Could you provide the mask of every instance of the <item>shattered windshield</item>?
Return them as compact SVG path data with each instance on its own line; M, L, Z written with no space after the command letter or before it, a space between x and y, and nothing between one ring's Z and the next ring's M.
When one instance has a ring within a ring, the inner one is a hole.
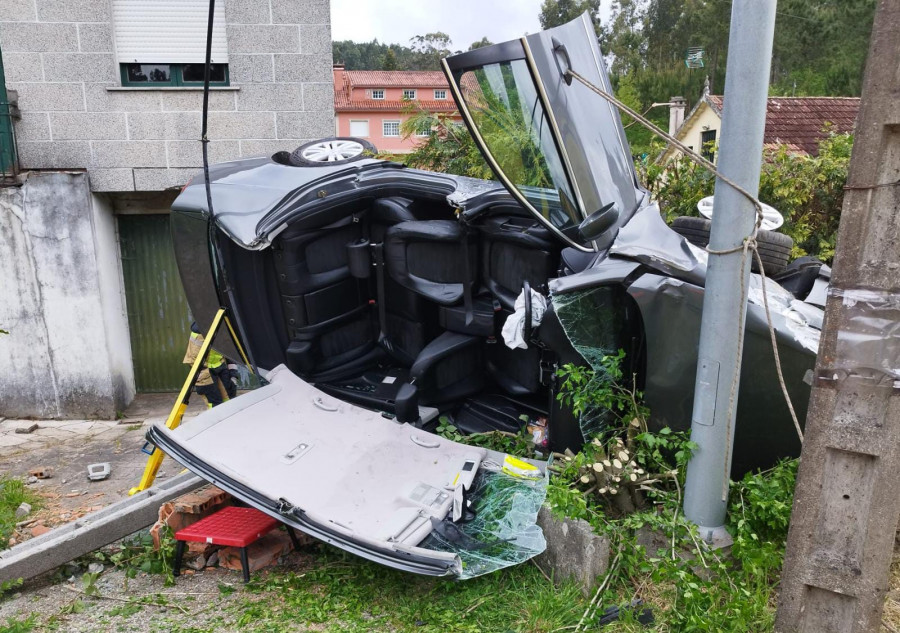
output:
M458 80L463 100L487 150L496 162L501 172L501 180L505 177L537 212L562 232L573 228L581 222L581 214L574 202L574 197L551 133L550 123L538 97L536 89L524 59L488 64L482 67L464 72Z

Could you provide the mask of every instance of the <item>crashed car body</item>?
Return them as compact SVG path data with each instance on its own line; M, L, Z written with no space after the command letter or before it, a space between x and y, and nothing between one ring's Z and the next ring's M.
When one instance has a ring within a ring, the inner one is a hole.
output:
M185 188L173 205L172 230L180 271L193 315L201 325L210 323L219 306L227 306L253 362L268 373L269 384L211 410L176 431L154 426L148 437L181 462L250 503L315 536L377 561L418 573L464 577L523 560L544 547L533 518L542 499L544 465L512 464L505 455L454 443L427 432L445 414L463 431L518 430L527 423L556 450L577 449L603 422L603 416L577 418L559 402L556 369L566 363L598 365L600 357L625 350L625 376L634 375L651 413L651 426L686 430L690 426L707 255L669 227L637 180L618 112L581 84L565 80L568 66L609 91L609 83L590 21L585 17L555 29L448 58L443 64L460 111L500 183L410 169L396 163L326 152L333 140L311 145L317 151L224 163L210 167L212 213L201 177ZM734 456L734 472L765 466L800 449L778 382L761 301L761 277L752 277ZM804 417L821 322L826 268L817 268L802 289L791 292L772 280L767 283L785 378L800 419ZM499 333L520 299L521 347L507 347ZM540 326L527 312L549 298ZM230 341L219 335L216 348L237 359ZM486 520L466 523L471 509Z

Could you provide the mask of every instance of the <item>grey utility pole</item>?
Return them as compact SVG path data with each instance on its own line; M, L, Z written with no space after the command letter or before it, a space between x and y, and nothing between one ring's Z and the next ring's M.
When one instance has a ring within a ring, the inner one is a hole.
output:
M839 230L836 253L804 439L785 558L775 628L781 632L853 633L880 630L900 506L900 251L900 1L880 0L876 11Z
M685 517L700 527L701 537L713 544L729 544L730 538L724 528L733 443L737 392L735 387L735 406L729 407L733 381L739 380L742 347L738 329L744 327L751 258L743 262L741 251L729 254L710 256L705 288L692 422L691 439L699 445L688 466L684 506ZM732 6L722 129L718 166L721 172L753 195L757 194L760 177L769 75L774 31L776 0L734 0ZM756 221L756 210L751 201L718 178L715 187L714 209L709 247L714 250L727 250L739 246L752 231ZM740 284L742 264L744 283Z

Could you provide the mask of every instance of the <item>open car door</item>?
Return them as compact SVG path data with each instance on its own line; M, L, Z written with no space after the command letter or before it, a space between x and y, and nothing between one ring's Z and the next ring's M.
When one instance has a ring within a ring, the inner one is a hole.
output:
M148 433L148 439L192 471L249 504L314 537L374 561L413 573L469 578L524 561L544 550L545 541L535 519L546 494L546 464L523 462L494 451L459 444L330 397L281 366L268 373L269 384L209 410L173 431L158 423Z
M630 151L617 109L566 73L570 68L607 92L612 91L589 15L585 15L564 25L515 40L456 55L443 60L444 70L461 114L488 164L513 196L569 245L582 250L602 250L611 244L619 228L627 222L646 199L646 193L638 184Z

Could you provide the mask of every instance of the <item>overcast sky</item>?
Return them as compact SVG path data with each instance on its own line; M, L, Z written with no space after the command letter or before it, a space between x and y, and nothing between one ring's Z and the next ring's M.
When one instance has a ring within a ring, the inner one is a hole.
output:
M486 36L491 42L498 43L541 30L538 19L541 0L331 0L332 22L332 36L334 40L370 41L377 38L379 42L407 45L412 36L441 31L451 36L453 50L467 50L470 44Z

